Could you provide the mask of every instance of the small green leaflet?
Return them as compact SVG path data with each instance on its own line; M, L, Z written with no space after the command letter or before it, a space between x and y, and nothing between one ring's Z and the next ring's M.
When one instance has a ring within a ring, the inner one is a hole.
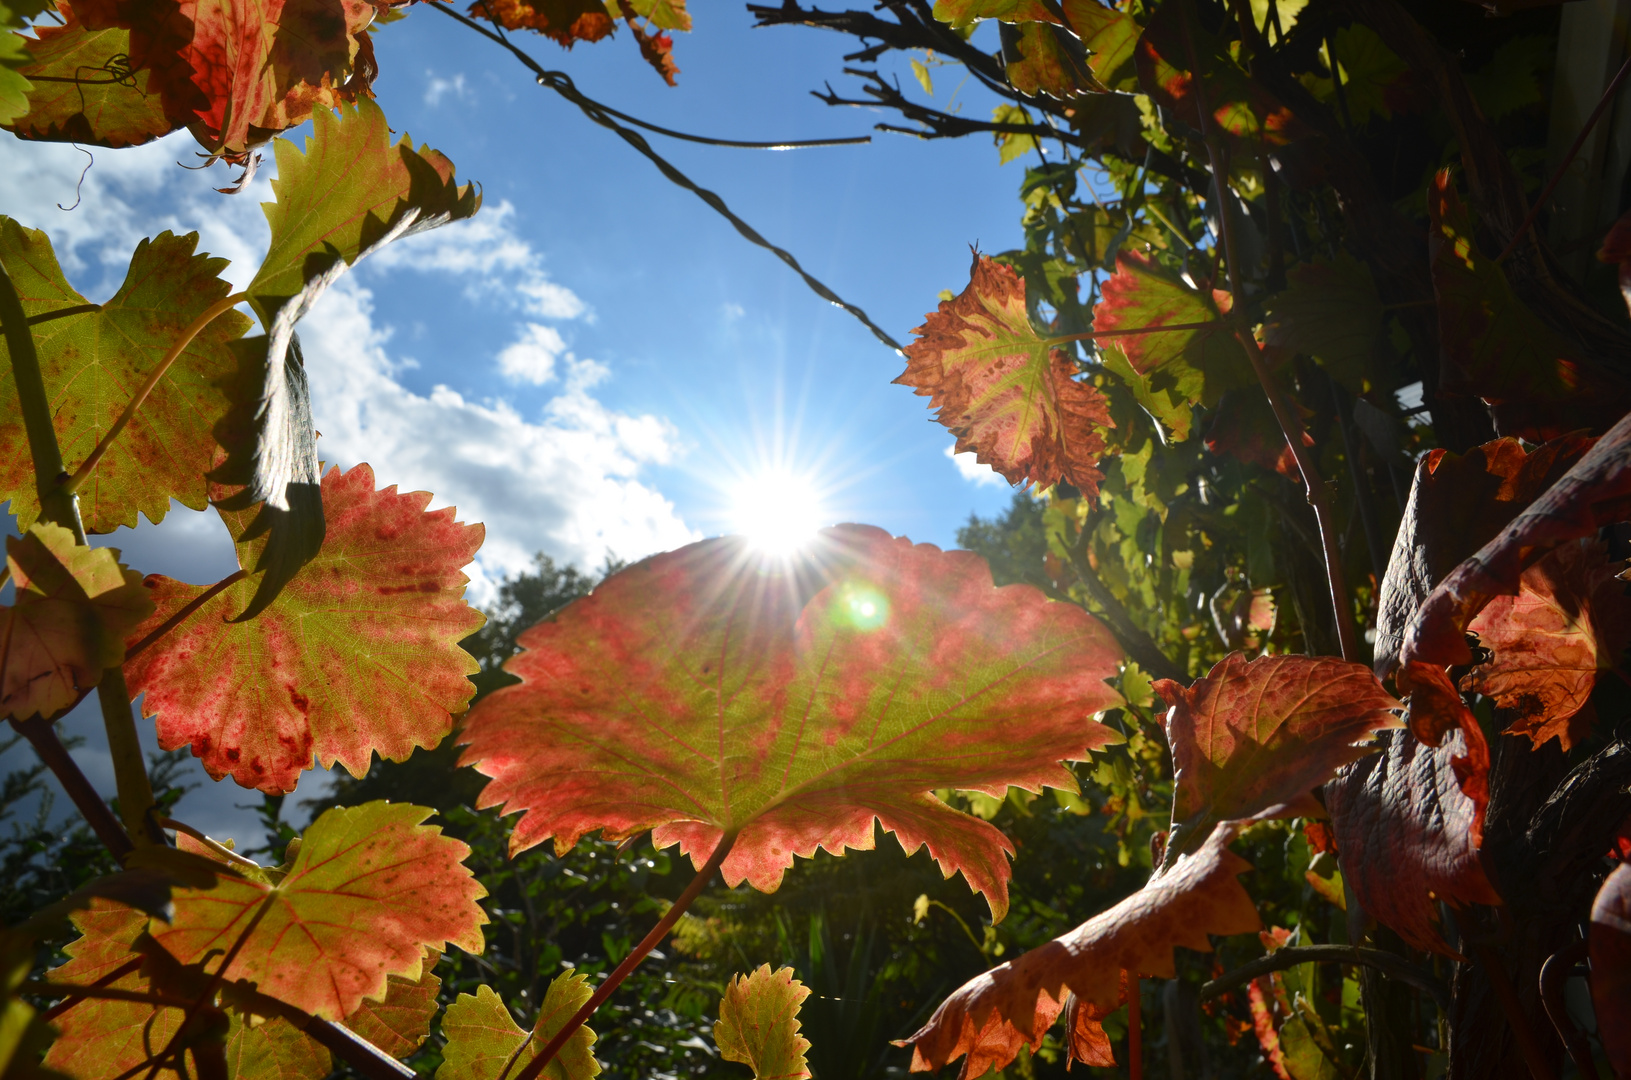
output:
M531 1035L519 1027L495 991L483 984L475 995L461 994L442 1019L442 1032L446 1042L441 1066L436 1071L435 1080L498 1080L501 1074L516 1076L554 1037L570 1017L589 1000L593 992L584 974L569 970L553 979L542 1003ZM589 1080L602 1070L592 1055L596 1034L589 1026L580 1026L541 1073L542 1080Z
M730 981L719 1003L719 1020L712 1029L723 1059L750 1065L756 1080L804 1080L812 1075L804 1057L811 1044L800 1034L799 1007L811 991L794 977L793 968L783 968L773 972L766 963L747 976L738 974Z

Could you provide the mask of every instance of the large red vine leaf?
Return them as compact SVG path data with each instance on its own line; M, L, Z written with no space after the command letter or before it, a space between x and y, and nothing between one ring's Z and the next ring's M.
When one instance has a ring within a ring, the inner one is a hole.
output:
M1322 813L1311 792L1343 766L1375 751L1371 736L1381 728L1401 726L1391 710L1402 708L1365 666L1335 658L1285 655L1262 656L1250 661L1236 651L1186 689L1172 680L1157 680L1152 688L1170 704L1165 727L1173 758L1174 779L1173 830L1168 841L1166 862L1198 847L1219 821L1252 820Z
M153 941L175 960L216 974L221 957L236 948L221 977L252 984L262 993L314 1015L339 1022L369 999L385 999L391 975L420 980L429 954L450 942L474 954L482 951L485 915L477 901L487 893L462 862L470 848L422 822L433 812L425 808L382 801L325 811L306 831L291 864L281 877L221 875L211 889L176 889L175 912L168 924L155 919L148 931Z
M169 750L189 743L213 778L230 775L241 784L271 793L290 792L315 757L326 768L337 762L359 777L367 771L373 752L395 761L441 741L475 690L467 678L478 666L457 644L481 626L484 618L462 600L466 566L482 541L483 528L455 521L453 508L425 512L429 493L376 490L372 469L361 464L346 474L332 469L322 480L329 532L320 556L304 567L263 613L248 621L230 621L258 588L253 575L223 590L125 665L131 694L144 694L143 712L157 716L158 739ZM202 595L206 589L154 574L146 581L158 610L130 636L134 643ZM239 545L240 566L255 566L257 541ZM235 531L252 512L224 513Z
M188 0L168 5L132 0L75 0L76 12L87 30L129 30L129 64L134 71L149 73L148 90L158 96L172 128L187 127L207 150L242 162L250 148L325 111L366 94L375 73L372 44L365 33L377 10L368 0Z
M212 476L218 483L244 487L222 506L236 510L258 502L263 508L238 539L265 532L270 536L255 569L266 572L244 618L257 613L323 544L324 526L318 486L319 469L306 378L294 327L329 286L360 259L393 240L475 214L482 200L472 184L457 185L452 162L429 146L416 148L408 135L395 139L380 108L369 100L349 109L318 111L304 153L287 139L275 144L279 176L272 184L278 200L263 205L272 233L268 253L246 292L267 336L244 342L243 355L256 391L243 396L218 435L229 456Z
M1496 596L1467 627L1493 657L1462 678L1460 689L1493 697L1503 719L1510 718L1506 733L1528 736L1537 747L1556 736L1565 753L1587 736L1595 717L1588 703L1600 670L1613 670L1631 637L1631 603L1616 573L1622 567L1609 563L1605 545L1593 538L1564 543L1521 574L1517 596Z
M512 852L552 838L562 853L590 830L619 839L652 829L658 847L678 842L699 866L727 832L737 837L722 869L726 881L774 891L795 856L873 847L875 819L910 852L926 844L947 876L960 870L1000 919L1007 908L1010 842L990 824L949 808L931 793L945 787L1003 795L1010 786L1075 788L1062 764L1115 739L1093 716L1121 700L1107 684L1121 653L1104 627L1076 606L1049 601L1029 586L994 587L985 561L967 552L945 552L860 525L825 530L811 552L788 565L756 556L739 537L703 541L630 567L518 639L525 650L505 666L523 682L488 696L472 710L461 737L470 744L461 761L492 777L479 804L526 812L511 834Z
M1456 192L1450 169L1436 173L1429 194L1429 249L1442 348L1441 389L1452 394L1475 394L1488 402L1497 432L1534 442L1550 439L1584 427L1603 429L1625 412L1628 402L1623 387L1596 376L1571 338L1547 326L1515 292L1499 265L1479 252L1472 219Z
M1433 925L1436 919L1435 899L1455 905L1501 903L1480 862L1483 806L1465 792L1457 774L1456 760L1474 755L1482 745L1470 748L1462 731L1451 732L1438 747L1428 747L1407 730L1382 734L1383 752L1349 766L1323 788L1345 880L1367 913L1393 929L1415 948L1455 956Z
M1631 1076L1631 866L1622 863L1605 880L1593 903L1588 941L1591 966L1590 984L1598 1034L1615 1076Z
M1499 533L1440 582L1415 613L1404 636L1396 682L1411 694L1411 723L1418 736L1432 745L1453 726L1470 733L1478 724L1462 702L1445 669L1451 665L1467 665L1473 658L1465 633L1471 622L1497 596L1518 594L1523 572L1562 544L1592 535L1599 527L1631 518L1631 416L1626 416L1590 448L1568 471Z
M1125 1000L1124 971L1133 977L1174 977L1173 948L1184 947L1205 952L1213 949L1209 936L1251 932L1262 928L1254 904L1236 877L1250 866L1227 849L1236 829L1226 824L1214 830L1200 850L1157 872L1142 889L1066 934L965 983L942 1004L924 1027L904 1041L913 1045L912 1071L936 1070L960 1056L967 1055L960 1077L966 1080L1006 1066L1026 1044L1035 1050L1063 1007L1067 993L1075 997L1073 1039L1088 1055L1107 1045L1098 1021ZM1092 1064L1109 1064L1101 1058L1085 1057Z
M0 715L16 720L52 715L77 702L81 691L98 685L107 669L124 661L124 635L150 615L154 607L141 586L140 575L120 565L117 549L77 546L73 534L61 526L39 522L22 537L6 537L7 564L14 589L14 605L0 607Z
M531 1039L515 1022L499 995L486 985L478 987L476 995L461 994L447 1010L442 1022L443 1060L435 1075L437 1080L494 1080L518 1074L553 1038L569 1018L591 998L593 991L584 974L569 969L553 979L539 1008ZM597 1033L585 1025L577 1028L541 1074L544 1080L590 1080L602 1071L592 1052Z
M166 114L161 96L154 90L152 70L125 72L131 49L131 31L120 27L88 31L66 0L56 6L65 23L60 27L44 21L34 25L35 39L22 38L29 58L17 71L31 82L23 111L5 124L19 138L86 143L117 148L143 144L176 128Z
M956 451L971 452L1014 484L1028 481L1043 489L1063 479L1090 495L1096 492L1103 475L1096 466L1105 448L1101 430L1112 425L1106 399L1092 385L1076 380L1076 365L1069 354L1035 331L1026 312L1024 280L1009 267L975 253L968 287L952 301L943 301L914 332L918 340L906 348L907 368L894 382L911 387L939 410L936 419L957 436Z
M195 252L199 234L178 237L167 231L136 246L122 288L103 305L90 305L65 280L47 235L0 216L0 255L30 317L88 308L40 323L32 329L62 455L71 469L87 458L156 366L194 320L231 290L220 275L227 261ZM165 518L172 498L193 509L205 508L208 472L215 453L213 427L229 413L228 387L238 365L229 344L249 327L248 318L232 310L213 319L174 362L79 491L85 530L105 534L120 526L135 527L139 512L155 523ZM39 513L30 452L9 362L0 371L0 500L7 499L24 529Z

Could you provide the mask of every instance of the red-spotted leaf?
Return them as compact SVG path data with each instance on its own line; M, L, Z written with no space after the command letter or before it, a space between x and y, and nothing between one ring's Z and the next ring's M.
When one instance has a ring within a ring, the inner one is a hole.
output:
M1121 352L1134 377L1119 371L1141 395L1166 394L1172 401L1162 412L1187 414L1187 406L1198 403L1214 407L1226 390L1251 384L1256 378L1225 317L1230 309L1230 295L1219 290L1197 291L1160 268L1153 260L1127 251L1117 255L1117 272L1101 285L1101 299L1094 309L1095 331L1156 331L1098 340L1106 355ZM1198 328L1166 330L1161 327L1212 324ZM1161 416L1177 434L1180 423ZM1184 414L1181 430L1187 436L1188 420Z
M392 974L387 981L387 994L383 1001L364 1000L357 1010L344 1018L346 1026L391 1057L406 1058L420 1047L429 1035L431 1020L437 1010L437 995L442 981L433 972L441 957L440 951L432 949L426 956L421 976L417 980Z
M1261 144L1284 145L1306 134L1308 130L1278 101L1236 64L1223 44L1199 25L1189 4L1169 3L1157 6L1137 44L1135 58L1142 88L1158 103L1173 112L1177 120L1198 132L1219 131L1249 149Z
M975 253L969 286L955 299L943 302L914 333L918 339L906 348L907 370L894 382L908 386L938 409L936 419L957 436L956 451L969 452L1013 483L1030 482L1042 489L1063 479L1090 495L1096 492L1103 476L1096 466L1105 446L1101 431L1112 425L1106 401L1096 388L1078 380L1071 356L1035 331L1026 312L1024 280L1009 267Z
M1378 674L1385 677L1394 669L1404 633L1423 600L1462 561L1495 536L1515 516L1566 472L1592 444L1591 438L1564 437L1527 452L1516 438L1504 438L1475 447L1462 456L1434 448L1421 458L1380 591L1374 652Z
M271 793L290 792L315 757L325 769L338 762L359 777L367 771L373 754L402 761L417 747L434 747L452 728L452 718L472 696L476 663L457 643L483 625L483 617L462 600L466 566L483 540L484 529L456 521L453 507L427 512L429 493L375 489L372 469L361 464L346 474L331 469L322 482L329 534L320 555L300 571L265 611L248 621L231 621L258 589L253 575L217 593L125 666L131 694L142 694L145 715L156 715L159 742L168 750L190 744L213 778L230 775L241 784ZM137 642L204 595L206 589L154 574L146 581L158 610L130 635ZM240 566L253 567L262 540L239 545ZM222 514L236 532L253 511Z
M44 20L34 25L35 38L23 38L28 59L16 70L30 81L23 110L4 125L22 139L86 143L117 148L143 144L180 126L167 116L162 98L153 87L154 74L151 69L130 70L131 32L126 28L86 29L68 0L58 0L57 9L65 22L61 27Z
M121 289L104 304L91 306L64 278L46 234L0 216L0 257L20 294L27 316L55 315L32 329L62 455L71 470L87 457L190 324L231 290L220 274L227 261L196 252L198 233L179 237L167 232L138 243ZM85 530L98 534L137 524L139 512L155 523L166 517L172 498L195 510L206 506L208 472L216 452L213 428L230 410L228 387L238 366L229 343L248 329L249 319L234 310L214 318L177 358L78 492ZM7 499L24 529L39 514L34 474L10 363L0 366L0 500Z
M1141 890L1068 933L965 983L939 1007L924 1027L904 1041L913 1046L912 1071L934 1070L967 1054L960 1078L971 1080L1010 1063L1024 1045L1037 1049L1069 993L1081 1003L1073 1020L1085 1053L1104 1039L1097 1019L1114 1010L1126 997L1123 976L1171 978L1175 975L1173 948L1181 947L1211 952L1210 936L1258 931L1262 926L1254 905L1236 877L1250 866L1227 849L1235 828L1229 824L1214 830L1200 850L1157 872Z
M1473 619L1497 596L1519 594L1522 574L1561 544L1592 535L1599 527L1631 518L1631 416L1625 417L1591 447L1568 471L1493 538L1441 581L1416 611L1403 638L1396 684L1411 693L1411 723L1418 736L1432 745L1449 728L1474 729L1478 724L1461 701L1445 669L1451 665L1467 665L1473 658L1465 634Z
M1375 751L1371 736L1379 729L1401 725L1391 711L1401 707L1366 666L1335 658L1286 655L1262 656L1248 662L1239 652L1231 654L1186 689L1171 680L1156 680L1153 690L1169 703L1166 730L1174 767L1173 829L1164 857L1168 866L1180 854L1196 849L1219 821L1252 820L1322 813L1311 792L1343 766Z
M1606 547L1594 537L1565 543L1522 573L1517 596L1496 596L1467 627L1493 657L1462 678L1461 689L1493 697L1509 734L1528 736L1537 747L1556 736L1565 752L1587 737L1595 717L1588 703L1600 670L1613 670L1631 637L1631 603L1616 573L1622 567L1608 563Z
M561 853L591 830L619 839L652 829L659 848L678 842L699 866L728 832L737 838L722 867L726 881L773 891L796 855L872 848L876 820L910 852L926 845L947 876L960 870L1000 919L1007 906L1009 840L988 823L949 808L931 793L943 787L1002 795L1010 786L1075 788L1062 764L1115 739L1093 716L1121 700L1106 683L1122 654L1101 624L1073 605L1051 602L1029 586L994 587L985 561L967 552L944 552L859 525L824 530L810 551L789 563L758 556L738 537L703 541L630 567L518 639L525 650L505 666L523 682L488 696L472 710L461 737L470 744L461 761L492 777L479 803L525 813L511 835L512 852L552 839Z
M384 1000L391 975L420 980L428 954L450 942L474 954L482 950L485 915L477 901L487 893L462 863L470 848L442 834L440 828L421 824L433 811L409 805L375 802L326 811L307 829L285 875L262 880L223 874L212 889L177 889L174 915L168 924L155 920L148 932L159 947L183 965L201 964L213 975L225 954L232 953L222 978L252 984L261 992L324 1019L339 1021L356 1012L365 999Z
M460 995L443 1016L442 1031L446 1041L435 1080L493 1080L516 1075L543 1049L593 993L585 975L569 970L555 977L546 993L531 1036L516 1024L500 997L489 986L480 986L476 995ZM587 1026L579 1026L540 1075L545 1080L590 1080L602 1071L592 1052L597 1033Z
M133 0L75 0L76 13L90 30L122 29L130 32L130 67L149 74L149 91L157 95L172 126L187 126L206 149L236 161L245 161L250 148L327 110L366 95L375 72L372 43L365 33L375 14L375 5L365 0L192 0L179 9Z
M81 691L99 685L106 668L119 666L124 660L124 636L150 615L154 607L142 588L140 576L119 564L117 549L82 547L65 527L38 522L24 536L6 538L7 562L16 603L0 607L0 715L17 720L54 714L77 701Z
M1591 966L1590 984L1598 1034L1606 1056L1616 1076L1631 1076L1631 865L1622 864L1611 873L1601 887L1593 903L1588 941Z
M1482 806L1465 792L1457 775L1457 761L1482 755L1482 769L1487 772L1487 754L1480 732L1476 746L1469 746L1462 731L1451 732L1437 748L1426 746L1407 730L1382 733L1383 752L1349 766L1323 789L1345 879L1367 913L1399 933L1413 947L1454 957L1433 924L1436 920L1435 899L1455 905L1501 903L1481 864Z
M1603 429L1618 419L1630 403L1618 381L1599 377L1575 342L1546 325L1516 293L1500 267L1478 249L1472 219L1456 192L1449 169L1435 175L1429 194L1429 248L1442 348L1441 388L1453 394L1474 394L1488 402L1497 432L1535 442L1584 428Z
M569 50L578 41L595 42L615 32L616 23L603 0L477 0L468 10L472 16L489 20L509 30L529 29L541 33Z
M719 1004L719 1019L712 1030L723 1060L749 1065L756 1080L806 1080L811 1074L804 1055L811 1045L800 1033L799 1008L811 991L794 977L793 968L783 968L773 972L766 963L747 976L736 974L728 984Z

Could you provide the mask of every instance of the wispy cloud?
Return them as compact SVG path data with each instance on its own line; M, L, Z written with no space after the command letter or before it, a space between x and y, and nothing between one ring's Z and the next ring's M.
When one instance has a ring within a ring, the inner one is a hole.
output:
M470 95L467 89L464 73L457 74L450 79L439 77L431 70L427 70L423 103L430 107L437 107L445 96L450 96L462 102L468 100Z
M978 462L974 452L955 453L955 443L945 448L945 456L953 462L962 478L979 486L989 486L1006 485L1007 481L988 466Z

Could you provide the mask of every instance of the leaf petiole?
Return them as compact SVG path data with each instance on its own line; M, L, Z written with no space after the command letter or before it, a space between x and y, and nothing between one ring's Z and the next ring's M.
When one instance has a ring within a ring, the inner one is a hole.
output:
M732 831L723 835L705 864L664 916L596 990L593 996L562 1027L540 1053L524 1067L514 1080L536 1080L570 1038L588 1019L665 936L713 878L734 845L736 833ZM508 1080L504 1074L498 1080Z
M214 584L179 610L162 624L126 650L126 658L127 662L169 633L222 591L248 576L248 572L241 568Z
M193 341L213 320L247 299L247 293L236 293L220 299L202 312L184 331L155 367L107 432L76 471L61 487L71 494L77 491L94 470L102 458L173 364Z
M1229 329L1235 325L1232 320L1208 320L1206 321L1086 332L1049 338L1048 344L1057 344L1082 340L1146 335L1170 331L1188 331L1220 328Z

